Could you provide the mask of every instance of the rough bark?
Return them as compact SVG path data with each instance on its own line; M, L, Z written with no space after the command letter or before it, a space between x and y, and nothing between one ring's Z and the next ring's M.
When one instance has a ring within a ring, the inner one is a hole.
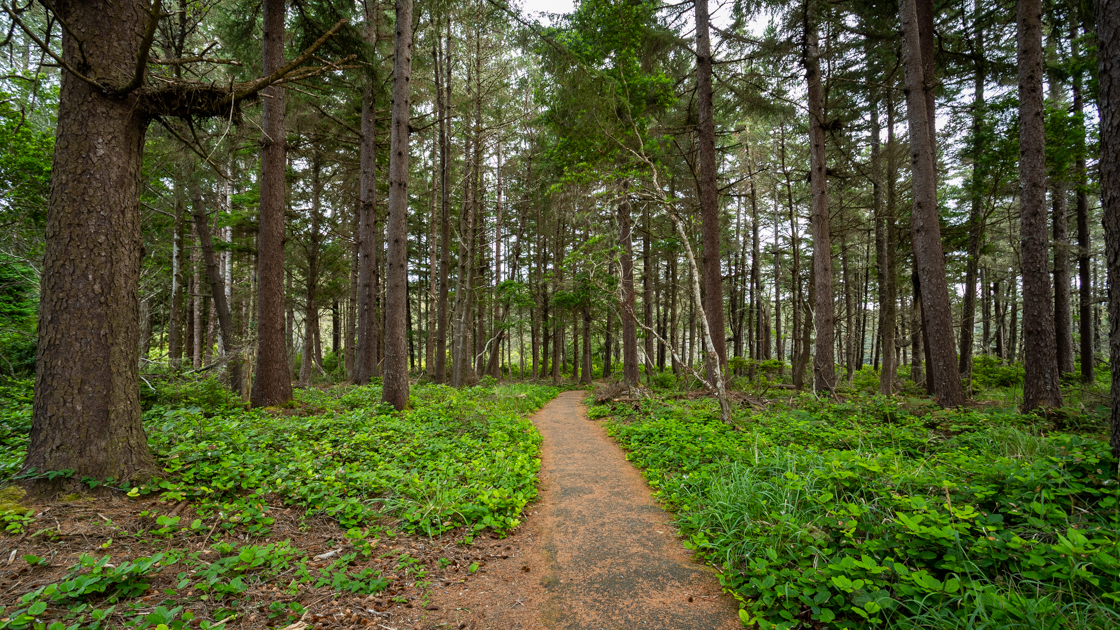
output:
M708 369L724 369L727 363L720 247L721 226L718 199L715 133L712 94L712 61L707 0L696 0L694 4L697 34L697 66L698 161L702 234L702 258L704 290L704 308L711 333L714 353L718 358L718 364ZM709 373L709 379L715 378Z
M1071 291L1071 279L1069 259L1070 250L1068 216L1068 173L1055 171L1050 174L1049 182L1051 194L1052 232L1053 241L1052 245L1055 335L1057 362L1059 373L1070 374L1074 372L1074 350L1072 334ZM1049 77L1050 98L1054 106L1064 106L1062 90L1063 83L1058 71L1052 71ZM1055 45L1051 35L1051 47Z
M813 308L813 323L815 330L815 338L813 364L814 390L831 392L835 386L835 326L832 278L832 262L826 177L823 89L820 67L816 8L814 0L807 0L804 24L804 62L806 77L809 121L811 204L811 225L813 244L814 295Z
M411 111L412 0L396 0L393 97L390 148L386 275L385 342L385 363L382 400L400 411L407 405L409 393L408 353L406 332L407 316L407 270L409 146L409 123Z
M1049 268L1046 197L1045 128L1044 122L1041 0L1019 0L1017 16L1017 42L1020 144L1019 157L1021 213L1020 235L1023 293L1023 362L1025 367L1023 410L1028 411L1041 407L1060 407L1062 403L1057 359L1053 304Z
M1096 12L1100 95L1099 100L1101 149L1100 170L1101 194L1107 265L1109 320L1110 324L1109 347L1112 390L1110 443L1114 457L1120 457L1120 0L1096 0Z
M55 146L47 213L46 240L41 282L32 427L23 473L73 469L75 479L112 477L118 483L148 476L155 467L141 423L138 362L138 291L141 255L139 192L146 122L132 97L112 98L67 72L62 72ZM113 82L136 67L137 53L148 19L147 2L135 0L112 3L65 1L55 4L58 15L72 28L62 30L63 57L73 66L83 59L73 32L99 33L83 42L90 75Z
M280 405L291 399L292 391L284 333L284 248L286 193L285 88L272 86L264 91L262 118L262 136L257 280L258 284L257 325L258 343L256 372L251 393L251 401L254 407ZM283 66L285 0L263 0L264 29L263 42L263 74L267 76Z
M923 10L916 6L932 0L901 0L900 6L903 40L903 53L913 179L913 206L911 227L915 266L920 282L922 301L922 317L924 340L928 353L927 367L929 383L938 402L944 407L957 407L965 403L952 326L952 311L949 299L936 196L936 167L933 128L933 110L928 106L932 99L933 77L923 66L922 39L932 38L932 32L921 35L918 22Z
M183 331L182 326L184 298L183 257L184 231L182 185L176 185L175 191L174 220L172 251L171 287L168 341L169 364L172 369L177 369L181 362L183 350Z

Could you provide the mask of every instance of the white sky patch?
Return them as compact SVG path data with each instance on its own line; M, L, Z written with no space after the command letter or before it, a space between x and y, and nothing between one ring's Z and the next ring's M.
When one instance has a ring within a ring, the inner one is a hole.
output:
M522 14L528 17L540 20L545 23L551 22L546 16L542 16L541 13L550 14L564 14L573 12L575 8L575 4L574 0L520 0Z

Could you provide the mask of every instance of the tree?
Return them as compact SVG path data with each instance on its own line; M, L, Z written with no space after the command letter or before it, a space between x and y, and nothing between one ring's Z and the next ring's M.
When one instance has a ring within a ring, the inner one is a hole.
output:
M900 0L900 10L903 38L902 46L907 97L914 199L911 223L914 265L921 289L922 321L925 331L925 345L928 350L927 378L932 380L934 394L942 407L958 407L965 401L952 331L952 312L949 300L936 197L936 168L934 147L932 102L933 78L926 57L932 57L932 52L924 54L923 48L932 44L924 41L932 38L932 28L920 29L919 17L924 13L932 13L932 7L919 8L919 4L931 4L931 0Z
M712 333L713 350L718 358L718 365L709 366L709 370L723 370L727 363L723 300L720 246L721 226L718 195L714 118L712 96L712 61L707 0L694 0L697 38L696 66L697 86L697 140L699 148L698 162L700 197L700 211L702 223L702 257L704 288L704 307ZM709 374L711 380L715 375Z
M804 33L803 60L806 75L809 121L810 165L810 183L812 188L811 219L813 246L813 321L815 330L813 368L815 390L831 392L836 385L835 366L835 324L832 281L832 261L827 190L827 171L825 160L824 112L818 29L819 10L816 0L806 0L804 19Z
M138 106L139 95L121 81L143 76L155 18L143 0L117 2L61 2L56 6L59 18L71 28L62 29L62 61L84 73L63 72L48 211L40 303L32 425L24 472L73 469L76 477L113 478L119 482L144 477L156 469L140 418L138 362L139 314L138 286L141 257L139 199L142 152L149 119ZM79 43L74 32L99 33ZM157 15L161 5L156 1L150 7Z
M1023 285L1023 359L1025 368L1023 410L1028 411L1041 407L1060 407L1062 403L1057 362L1052 288L1050 283L1046 210L1046 179L1041 0L1019 0L1017 18L1017 44L1020 142L1019 159L1021 211L1020 238Z
M352 380L356 384L366 384L377 372L378 319L376 309L376 276L378 272L376 188L376 112L374 98L373 78L368 78L362 94L359 194L358 259L358 274L357 305L358 315L355 368ZM375 46L377 39L377 22L375 16L379 14L372 5L373 0L364 0L365 14L365 35L367 43Z
M406 338L406 323L408 267L407 245L408 237L409 124L411 112L412 0L396 0L393 97L390 150L386 275L385 367L383 384L383 401L400 411L408 404L409 384Z
M270 87L265 93L266 97L262 106L261 195L258 241L257 272L259 295L257 302L257 325L258 345L255 376L250 400L254 406L280 405L291 399L292 389L284 331L284 245L286 198L286 186L285 90L281 87ZM262 69L264 76L269 76L284 64L285 0L263 0L263 20L264 24Z
M1096 0L1095 11L1098 43L1099 99L1101 148L1100 167L1101 198L1105 236L1108 283L1108 307L1110 327L1109 346L1111 373L1111 388L1110 443L1113 456L1120 458L1120 0Z

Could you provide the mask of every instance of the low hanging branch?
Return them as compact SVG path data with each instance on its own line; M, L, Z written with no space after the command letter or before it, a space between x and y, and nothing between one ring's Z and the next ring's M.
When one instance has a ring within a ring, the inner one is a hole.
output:
M20 12L3 2L0 7L12 21L13 28L18 27L47 55L51 57L63 70L107 95L118 98L125 98L135 94L138 110L153 118L160 116L187 117L207 117L235 115L241 102L254 98L264 89L272 86L306 79L326 72L354 68L346 63L354 59L353 54L335 63L325 63L320 66L301 68L318 50L349 21L345 18L341 19L307 48L289 62L267 76L248 81L223 85L154 76L150 78L164 83L157 85L144 85L145 70L150 63L158 65L184 65L190 63L203 62L241 65L230 60L203 57L168 60L150 59L150 50L162 13L161 0L153 0L150 12L150 19L138 52L136 65L127 84L116 87L81 72L50 47L49 43L19 17Z

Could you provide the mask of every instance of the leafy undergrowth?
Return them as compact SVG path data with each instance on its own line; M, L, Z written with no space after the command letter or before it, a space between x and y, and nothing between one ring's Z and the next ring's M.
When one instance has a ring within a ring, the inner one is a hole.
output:
M34 503L22 498L14 486L0 492L0 506L8 533L0 561L0 627L57 630L117 628L282 628L301 618L312 628L410 623L441 614L425 608L431 589L464 581L500 549L502 534L518 525L522 508L535 497L540 437L526 417L557 393L554 388L516 385L457 389L428 385L415 386L409 410L399 413L380 405L378 386L299 390L291 407L247 411L213 384L201 383L177 391L163 390L144 413L150 444L164 470L163 478L138 487L119 488L110 480L81 480L102 488L95 497L67 496L61 501ZM19 396L8 395L0 417L8 434L0 437L0 463L10 477L22 456L29 406ZM48 471L43 476L67 476L70 471Z
M843 403L822 403L807 397L734 416L735 429L721 423L712 400L676 401L646 400L640 403L593 406L591 417L608 418L607 429L628 451L667 508L675 512L688 545L723 570L723 583L740 601L743 624L771 628L1116 628L1120 622L1120 490L1116 461L1093 429L1081 434L1056 432L1050 420L1000 411L911 411L883 398L857 397Z

